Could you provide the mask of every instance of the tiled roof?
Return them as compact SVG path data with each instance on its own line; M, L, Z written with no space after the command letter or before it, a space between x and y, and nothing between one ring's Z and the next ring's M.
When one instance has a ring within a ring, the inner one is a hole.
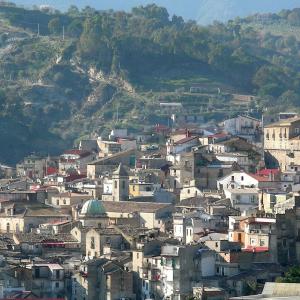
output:
M192 136L194 137L187 137L180 140L174 143L175 145L179 145L187 143L193 140L198 139L198 137L196 136Z
M56 217L58 218L68 216L70 215L64 214L63 214L60 212L51 208L41 208L36 209L28 208L25 213L25 216L28 217Z
M159 203L147 202L143 202L123 201L102 201L102 203L107 213L112 212L126 213L141 212L147 213L155 212L160 209L171 206L170 204Z
M279 121L271 124L266 125L265 128L280 127L286 126L290 126L291 124L295 122L300 121L300 117L292 117L294 118L290 118L282 120Z
M262 176L267 176L272 175L270 174L276 175L280 173L280 170L278 169L264 169L259 171L258 170L257 175Z
M15 239L20 243L44 243L48 242L65 243L77 243L78 241L70 234L46 234L26 233L22 233L18 234L14 234Z
M247 174L250 176L255 179L259 182L270 182L272 181L269 177L265 176L263 176L255 174Z

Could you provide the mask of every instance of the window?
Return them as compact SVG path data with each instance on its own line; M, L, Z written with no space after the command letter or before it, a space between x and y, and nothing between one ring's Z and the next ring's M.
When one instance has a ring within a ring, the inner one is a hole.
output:
M133 185L132 188L133 191L135 191L135 185Z
M90 246L91 249L95 249L95 238L93 237L91 237L91 241Z
M234 176L231 176L231 181L234 181Z
M114 183L114 188L117 189L118 187L118 182L116 180Z
M59 205L59 200L58 201L57 199L56 204Z
M244 181L244 176L241 176L241 181Z
M190 189L189 190L188 188L187 193L190 194Z
M10 223L7 223L6 226L6 232L9 233L10 231Z
M125 187L125 181L122 181L122 188L124 191Z
M238 241L241 242L242 238L241 233L238 233Z
M56 282L55 285L56 288L59 288L59 282Z
M40 276L40 270L37 266L37 268L35 268L35 278L39 278Z
M285 247L287 246L287 240L285 239L283 239L282 243L284 248Z
M63 204L66 205L66 199L63 199Z
M265 246L265 241L264 240L260 240L260 246Z
M287 129L285 127L284 132L284 137L286 140L287 136Z
M56 270L56 279L59 279L60 277L60 271L58 270Z
M300 128L295 128L295 134L299 134L300 130Z
M137 251L136 258L139 259L139 253Z

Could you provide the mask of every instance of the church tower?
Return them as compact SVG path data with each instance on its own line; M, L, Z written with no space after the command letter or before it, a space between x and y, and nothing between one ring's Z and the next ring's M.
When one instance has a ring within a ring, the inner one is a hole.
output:
M124 201L128 200L129 196L129 175L128 173L122 164L119 164L119 165L116 171L114 171L112 175L113 185L112 191L113 201Z

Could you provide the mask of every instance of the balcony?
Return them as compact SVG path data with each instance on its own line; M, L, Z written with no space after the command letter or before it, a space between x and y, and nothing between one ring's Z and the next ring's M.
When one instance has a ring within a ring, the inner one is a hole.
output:
M150 264L144 264L141 270L141 277L145 280L155 281L159 281L161 277L161 273L159 269L157 267Z

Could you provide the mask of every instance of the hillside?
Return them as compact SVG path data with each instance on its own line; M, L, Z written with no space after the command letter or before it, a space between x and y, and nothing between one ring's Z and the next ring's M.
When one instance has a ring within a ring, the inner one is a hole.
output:
M300 98L300 62L299 41L293 32L287 36L274 29L279 23L294 27L294 32L300 30L300 10L286 11L278 15L259 16L232 21L227 24L216 23L212 26L202 27L193 22L185 22L179 17L170 18L166 9L151 5L133 9L132 13L108 12L98 12L92 9L72 10L66 14L24 9L10 6L0 6L0 13L0 115L0 162L14 163L32 151L44 154L56 154L73 144L75 140L88 135L106 134L112 126L126 126L133 130L158 123L168 123L170 112L160 109L159 102L180 102L183 106L182 114L200 114L204 123L252 110L259 111L269 106L269 113L288 108L299 111ZM235 100L233 94L257 94L257 101L241 102ZM270 30L261 30L261 22L268 22ZM191 92L190 87L197 87L196 91Z

